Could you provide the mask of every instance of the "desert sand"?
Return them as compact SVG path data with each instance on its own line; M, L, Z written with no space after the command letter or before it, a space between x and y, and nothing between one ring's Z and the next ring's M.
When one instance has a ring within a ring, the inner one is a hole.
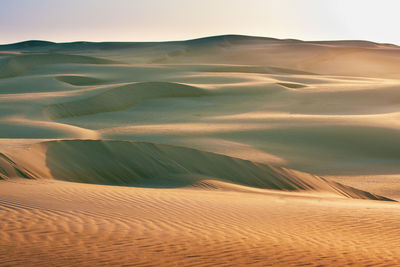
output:
M0 266L363 266L400 266L400 177L400 46L362 41L310 42L230 35L185 41L146 43L59 43L32 41L0 46Z

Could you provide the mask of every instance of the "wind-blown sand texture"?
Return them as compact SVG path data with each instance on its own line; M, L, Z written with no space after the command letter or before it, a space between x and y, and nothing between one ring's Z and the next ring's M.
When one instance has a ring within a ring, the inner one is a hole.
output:
M395 200L400 200L400 48L394 45L357 41L311 42L229 35L177 42L151 43L57 43L34 41L0 46L0 266L352 266L400 266L400 204Z

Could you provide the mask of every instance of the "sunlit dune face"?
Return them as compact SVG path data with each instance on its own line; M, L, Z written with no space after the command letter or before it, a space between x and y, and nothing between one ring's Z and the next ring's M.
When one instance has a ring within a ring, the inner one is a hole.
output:
M235 131L248 130L265 129L269 127L268 125L252 124L227 123L182 123L178 124L172 124L150 125L131 126L121 127L106 129L99 131L103 134L125 134L127 133L134 134L197 134L218 133Z
M400 125L399 123L400 113L397 112L380 114L354 115L319 115L305 114L258 112L253 112L249 113L245 113L232 115L213 117L209 117L208 120L213 120L226 122L235 121L260 122L264 121L266 123L270 122L273 123L291 123L291 125L301 125L301 123L316 123L330 125L328 124L347 125L365 125L390 128L399 129Z

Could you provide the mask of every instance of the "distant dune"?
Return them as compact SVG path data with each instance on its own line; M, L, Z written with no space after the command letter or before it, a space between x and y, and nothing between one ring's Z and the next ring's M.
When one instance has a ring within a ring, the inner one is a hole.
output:
M224 35L184 41L131 43L127 42L88 42L56 43L45 41L30 41L0 46L0 218L0 266L232 266L400 266L400 192L400 71L400 47L393 45L354 40L310 42L235 35Z
M60 54L52 53L45 53L41 54L19 55L6 59L0 70L0 78L4 78L16 76L21 75L29 71L32 67L40 65L53 64L70 64L74 63L79 64L99 64L112 63L112 61L87 56L71 55Z

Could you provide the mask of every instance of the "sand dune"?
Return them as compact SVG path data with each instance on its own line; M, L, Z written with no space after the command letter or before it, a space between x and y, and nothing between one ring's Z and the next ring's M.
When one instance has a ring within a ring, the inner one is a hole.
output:
M43 54L17 55L10 58L1 66L0 71L0 78L11 77L21 75L29 71L32 67L40 65L53 64L66 64L70 63L89 64L109 64L114 63L109 60L96 58L88 56L75 55L59 54L45 53Z
M96 43L86 42L60 43L32 41L0 46L0 218L0 266L136 266L396 266L400 264L399 204L395 200L399 200L400 155L399 130L400 48L394 45L357 41L310 42L231 35L184 41L143 43Z
M159 144L121 141L79 140L66 140L64 141L54 141L36 144L17 154L15 158L22 158L20 165L26 167L33 177L39 178L51 178L74 182L115 185L124 185L146 187L182 187L200 183L204 180L218 180L230 183L252 187L288 191L308 191L327 192L353 198L384 200L389 199L341 185L323 178L292 170L221 155L187 148Z
M145 82L147 83L130 84L115 88L90 98L78 101L55 104L44 107L44 113L52 119L92 114L96 113L122 110L127 109L147 99L166 97L193 97L205 95L208 93L207 92L198 88L181 84L161 82Z

